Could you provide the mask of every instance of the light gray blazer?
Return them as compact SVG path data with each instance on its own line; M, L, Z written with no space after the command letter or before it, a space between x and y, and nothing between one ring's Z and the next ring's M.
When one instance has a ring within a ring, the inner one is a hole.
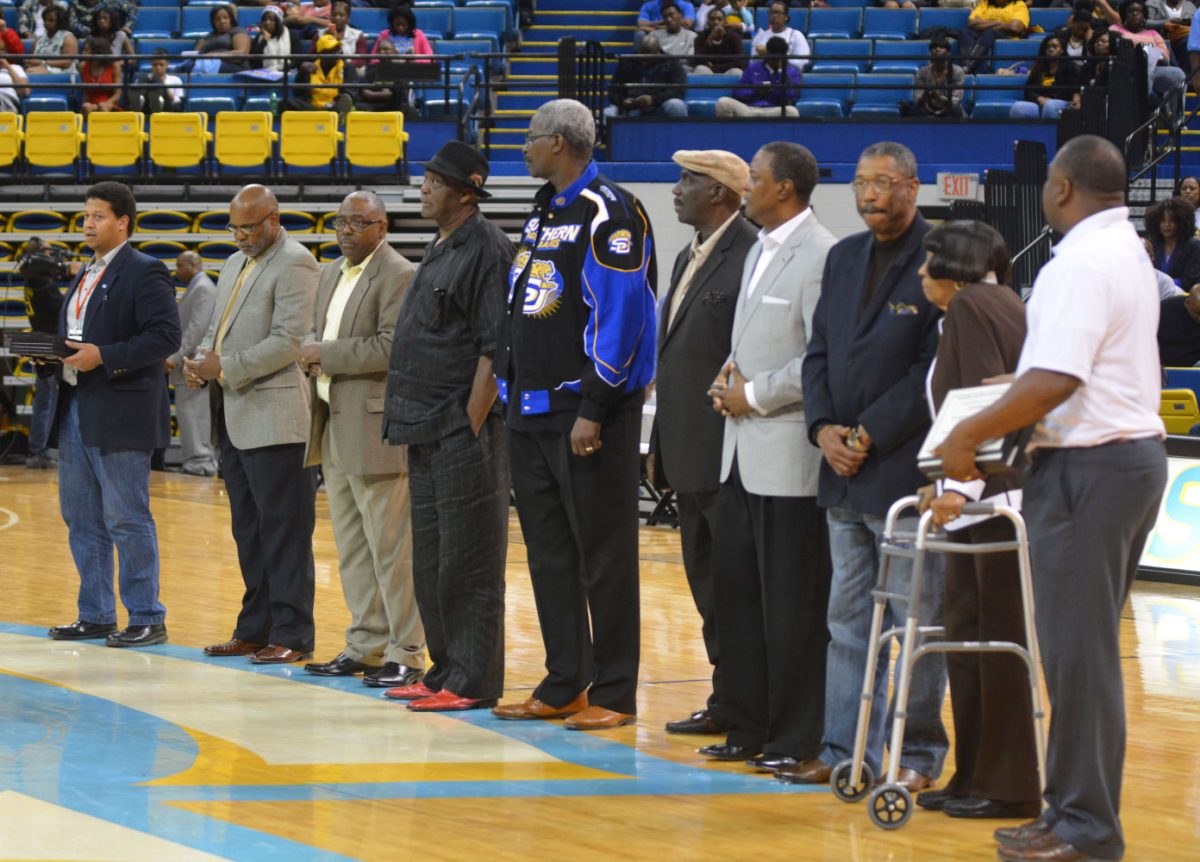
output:
M225 421L231 443L240 450L281 444L307 443L310 423L309 385L299 363L301 342L311 329L319 266L312 254L281 229L275 242L259 257L257 266L248 276L233 307L221 349L222 379ZM221 317L247 258L239 250L225 261L218 280L217 302L203 347L212 349Z
M809 442L803 404L801 369L821 285L826 256L837 240L811 213L792 234L765 270L752 296L748 296L748 284L762 250L761 241L756 242L746 257L732 331L731 356L744 376L753 383L754 399L767 415L752 411L744 417L725 419L720 481L728 479L736 455L741 481L748 492L761 496L816 497L821 451Z
M182 336L180 348L170 359L176 366L169 376L170 381L178 387L185 387L183 358L192 358L210 328L217 296L217 287L205 273L200 272L192 280L177 303L182 327Z

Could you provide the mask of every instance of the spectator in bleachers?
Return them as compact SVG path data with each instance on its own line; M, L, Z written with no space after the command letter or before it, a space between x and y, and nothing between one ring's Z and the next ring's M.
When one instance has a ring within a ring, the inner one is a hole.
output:
M969 17L967 26L959 31L958 53L965 73L985 72L991 69L990 55L993 45L998 38L1024 38L1029 26L1029 9L1022 0L979 0Z
M696 31L683 26L682 12L673 0L662 0L662 12L664 27L656 33L659 44L664 53L674 56L691 56L697 37Z
M82 53L88 56L79 64L80 78L83 84L83 97L80 110L85 116L95 112L111 112L124 110L120 104L122 77L122 68L112 55L111 43L102 37L90 36L85 40Z
M274 5L264 7L259 23L259 30L252 43L251 54L263 58L254 63L261 68L281 72L285 71L286 61L282 58L292 53L290 30L285 26L283 9Z
M1085 63L1083 77L1086 86L1106 87L1108 83L1108 76L1112 61L1112 38L1107 30L1099 30L1092 38L1088 44L1088 53L1092 58Z
M16 30L9 28L3 18L0 18L0 51L10 55L20 55L24 54L24 46L19 35Z
M913 0L872 0L872 5L888 9L905 9L914 10L918 9L920 5L936 5L936 0L929 2L918 3Z
M363 31L350 26L351 16L351 4L346 0L334 0L330 5L331 10L330 14L331 30L341 41L343 55L364 54L369 53L369 42ZM367 60L352 60L352 65L359 67L365 64Z
M1173 197L1154 204L1144 212L1144 226L1153 248L1152 258L1155 268L1168 274L1185 291L1200 282L1200 239L1195 238L1196 224L1195 210L1179 198Z
M391 40L382 40L378 47L379 61L368 65L362 75L363 82L368 85L357 92L358 109L374 111L399 111L408 116L413 112L408 82L398 81L393 77L389 76L387 67L396 63L397 51Z
M1192 0L1175 0L1174 5L1168 0L1146 0L1146 17L1148 27L1159 31L1171 47L1175 63L1185 69L1188 65L1188 51L1187 47L1191 26L1191 22L1196 13L1197 9Z
M641 52L641 45L644 38L647 34L656 33L666 27L663 15L664 0L649 0L639 9L633 43L635 52ZM688 0L668 0L679 7L683 20L683 25L690 30L694 25L697 17L694 5Z
M799 71L803 71L809 64L807 57L810 52L808 41L802 32L789 26L788 8L787 3L782 0L772 0L768 7L768 27L759 31L752 40L753 52L760 57L767 53L767 44L770 39L778 37L787 41L789 54L794 56L788 62Z
M687 107L683 100L686 86L686 72L682 60L664 55L655 34L647 34L642 41L639 54L659 56L643 58L620 58L611 82L610 103L605 109L606 116L664 116L687 117Z
M1120 24L1115 24L1109 29L1121 37L1145 47L1150 68L1148 77L1152 95L1157 103L1161 103L1169 92L1186 79L1182 69L1171 65L1171 52L1162 35L1146 26L1146 6L1143 0L1124 0L1119 7ZM1177 103L1168 107L1174 114L1182 111L1182 105Z
M198 41L194 51L206 58L220 60L220 73L234 73L245 70L248 64L247 59L251 49L251 40L246 30L239 26L235 7L231 5L212 6L210 14L210 23L212 30Z
M94 17L102 9L114 10L119 13L122 27L127 35L131 35L136 24L139 4L133 0L70 0L68 26L80 40L94 33Z
M753 14L747 7L747 0L731 0L721 8L726 17L726 21L731 29L743 36L754 36L756 29Z
M322 56L316 61L306 61L300 65L295 82L297 86L285 103L287 110L336 110L341 121L354 107L353 95L341 86L348 81L357 80L352 66L348 67L341 57L341 45L336 35L327 32L319 38L315 46L316 53ZM299 85L314 85L310 90Z
M129 36L121 27L120 13L114 9L106 8L98 9L93 18L93 26L91 35L103 37L110 42L111 51L114 56L134 53L133 42Z
M11 64L6 57L0 54L0 110L16 113L20 113L20 99L27 97L31 91L25 84L29 83L25 71L18 65Z
M1038 58L1029 71L1024 92L1025 99L1014 103L1010 111L1011 118L1028 119L1055 119L1068 107L1079 107L1082 83L1082 73L1079 64L1064 55L1064 46L1058 35L1050 35L1043 39L1038 51Z
M694 45L694 54L698 58L692 72L699 74L718 74L737 69L744 69L746 64L744 48L740 36L728 26L724 12L718 7L713 6L708 13L708 28L699 34Z
M1185 176L1180 181L1175 191L1175 195L1194 210L1200 205L1200 179L1195 176Z
M56 3L52 0L25 0L21 4L18 16L17 31L22 39L34 39L42 35L44 31L44 22L42 16L42 12L53 5L61 9L64 15L64 22L68 7L63 3Z
M307 3L292 2L285 0L285 21L288 27L294 30L299 37L307 40L319 38L322 34L331 30L331 13L332 9L331 0L313 0Z
M130 89L130 102L133 110L149 114L167 111L182 111L184 100L183 81L177 76L169 73L169 55L165 49L159 48L154 51L150 70L137 75L134 82L136 86Z
M390 42L399 54L431 55L433 50L424 32L418 28L414 11L408 6L397 6L390 11L388 18L389 25L388 29L380 33L371 52L379 54L381 42Z
M1156 268L1154 273L1158 283L1160 301L1164 301L1173 297L1179 296L1185 293L1170 275ZM1153 264L1155 257L1153 243L1149 237L1142 237L1143 245L1147 255Z
M788 46L784 38L776 36L768 41L763 59L752 61L743 73L739 85L735 88L733 97L722 97L717 101L715 112L717 117L742 117L799 116L794 103L800 96L801 75L797 68L787 61Z
M1090 0L1080 0L1075 5L1065 25L1054 33L1063 41L1067 57L1082 59L1088 52L1088 44L1099 28L1093 16L1094 6Z
M78 43L76 37L66 26L66 11L57 6L48 6L42 11L43 33L36 39L32 57L25 61L25 70L31 74L65 72L74 68L74 61L63 59L37 59L42 55L76 54L78 50Z
M957 118L963 117L962 107L964 72L959 65L951 63L951 42L944 32L934 33L930 40L930 62L917 71L914 80L912 111L914 116Z

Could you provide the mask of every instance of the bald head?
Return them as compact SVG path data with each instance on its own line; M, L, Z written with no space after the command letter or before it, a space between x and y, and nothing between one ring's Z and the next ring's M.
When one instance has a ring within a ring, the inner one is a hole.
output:
M249 257L256 258L274 243L279 234L280 229L278 200L272 190L260 184L252 184L243 187L231 201L229 215L229 223L234 229L234 239L240 250Z
M188 250L179 254L176 260L176 279L183 284L189 284L194 277L202 270L202 261L200 256L196 251Z
M250 206L264 206L278 208L278 201L273 191L269 188L260 184L250 184L242 188L234 197L231 205Z
M1124 158L1115 145L1099 136L1083 135L1073 139L1060 149L1050 167L1042 195L1043 208L1047 221L1055 231L1065 234L1078 223L1092 215L1108 209L1124 206L1127 174Z
M383 219L387 217L386 207L383 200L377 193L368 190L354 191L343 199L343 209L347 209L371 219Z

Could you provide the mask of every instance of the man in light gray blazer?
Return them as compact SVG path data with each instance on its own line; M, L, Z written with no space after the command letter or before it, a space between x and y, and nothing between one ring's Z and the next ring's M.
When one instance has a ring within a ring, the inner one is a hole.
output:
M733 325L731 354L709 394L726 419L723 444L713 555L717 605L720 609L718 637L730 729L726 741L700 750L717 760L743 760L766 772L816 755L821 749L827 628L825 618L831 573L825 519L815 503L821 453L808 441L801 384L801 366L819 293L826 256L836 239L820 223L808 204L819 175L813 154L798 144L774 141L760 149L751 163L745 215L763 226L746 259Z
M209 329L214 312L217 287L203 270L200 255L194 251L184 251L176 259L176 280L187 287L177 303L183 332L180 349L165 361L165 369L174 388L175 410L181 445L182 460L181 473L200 476L215 476L218 464L212 437L212 426L209 393L188 387L184 378L183 358L192 358Z
M280 227L278 202L270 190L259 184L244 187L231 202L229 227L240 250L227 259L219 276L216 312L197 360L185 359L186 378L193 385L211 384L223 475L230 503L231 524L246 590L232 639L205 649L212 656L248 655L254 663L287 663L310 658L314 643L313 604L315 577L311 542L315 521L315 473L303 466L310 427L309 384L300 365L300 344L311 329L319 268L314 256Z
M325 266L319 281L313 330L301 351L312 385L312 421L305 466L323 465L326 494L338 552L341 583L351 618L344 649L330 661L305 665L305 671L322 676L348 676L364 672L364 684L388 688L416 683L423 674L424 635L414 593L412 561L412 529L406 447L387 446L381 433L388 362L401 303L416 268L386 243L388 220L384 203L375 192L359 191L346 196L333 223L343 257Z

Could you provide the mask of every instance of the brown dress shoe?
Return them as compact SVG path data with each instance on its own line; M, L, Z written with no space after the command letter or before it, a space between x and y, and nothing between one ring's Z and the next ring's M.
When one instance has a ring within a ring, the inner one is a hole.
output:
M1049 833L1051 828L1047 822L1039 818L1015 827L1008 827L996 829L993 834L996 841L1002 845L1009 845L1024 844L1039 838Z
M232 657L249 655L262 649L264 645L251 643L232 637L228 642L206 646L203 651L206 655L218 657Z
M291 663L312 658L312 651L304 652L280 645L268 645L250 655L250 662L257 664L280 664Z
M1043 835L1027 843L1016 845L1001 845L998 850L999 859L1009 862L1086 862L1095 858L1065 842L1052 832L1047 832Z
M920 791L932 786L935 780L910 768L901 768L898 773L897 779L897 783L909 790L911 794L915 795Z
M775 777L787 783L798 784L828 784L833 769L818 758L802 761L794 765L782 768L775 772Z
M636 719L636 715L620 713L601 707L593 705L567 718L564 725L569 730L597 730L614 728L633 723Z
M586 690L564 707L558 708L545 703L535 697L531 697L522 702L499 705L493 708L492 712L496 717L507 720L524 720L564 718L588 709L588 698Z

